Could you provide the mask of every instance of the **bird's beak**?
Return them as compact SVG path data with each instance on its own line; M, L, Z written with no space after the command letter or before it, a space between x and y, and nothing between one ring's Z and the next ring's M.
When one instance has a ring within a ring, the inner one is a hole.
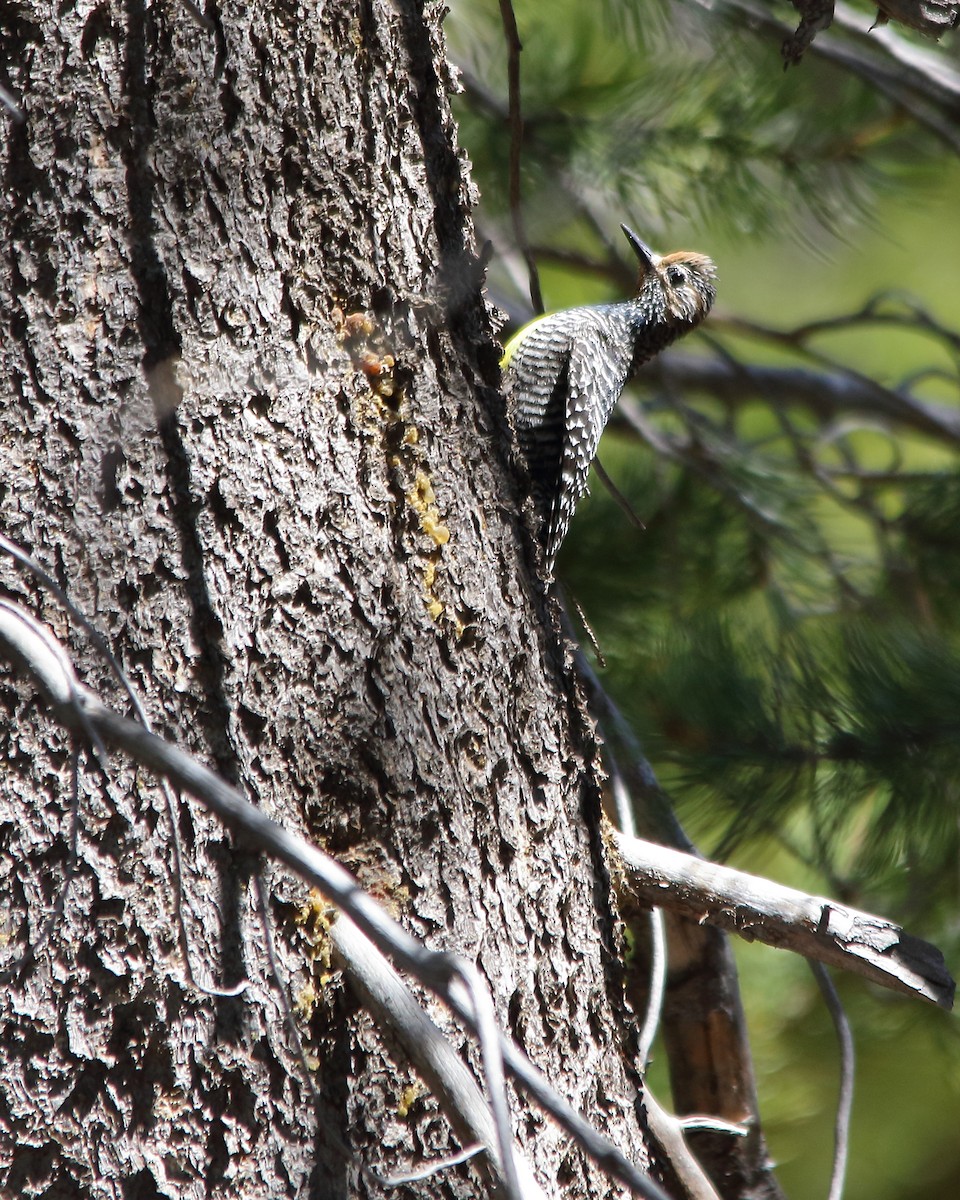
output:
M626 224L620 224L623 232L637 256L644 274L653 269L659 261L660 256L656 255L646 243L631 229Z

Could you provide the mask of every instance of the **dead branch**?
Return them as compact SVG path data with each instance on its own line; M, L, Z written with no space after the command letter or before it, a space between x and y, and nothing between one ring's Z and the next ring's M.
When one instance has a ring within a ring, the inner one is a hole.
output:
M902 928L883 918L740 871L613 831L611 837L623 863L619 886L629 901L665 907L675 914L733 932L749 941L757 940L856 973L886 987L926 999L946 1009L952 1008L955 986L938 948L904 932Z
M235 834L241 834L250 845L285 864L347 914L379 951L439 997L483 1046L485 1067L490 1068L484 1043L494 1040L504 1070L612 1177L646 1200L668 1200L662 1189L567 1103L510 1039L484 1021L478 994L481 983L473 966L453 954L431 951L403 928L340 864L299 836L279 825L194 757L105 706L93 692L78 682L69 655L50 630L19 605L0 599L0 656L25 675L44 697L60 725L113 746L199 800ZM506 1155L513 1160L513 1140L499 1128L490 1151L498 1165ZM495 1108L491 1107L491 1120L498 1127ZM488 1069L488 1087L496 1081Z
M689 1140L699 1162L714 1180L725 1180L726 1194L748 1194L756 1200L783 1200L783 1194L772 1171L759 1120L757 1092L734 955L726 932L664 909L668 967L661 1022L670 1075L673 1104L681 1122L691 1114L705 1114L743 1129L746 1136L736 1137L710 1129L689 1129ZM624 795L615 810L630 808L638 829L652 839L695 853L634 734L581 652L577 656L578 669L587 689L590 708L600 724L612 781L619 779ZM680 1178L695 1191L695 1176L677 1150L677 1126L653 1125L655 1114L650 1110L653 1133L667 1139L662 1142ZM636 1012L648 1010L650 985L641 970L627 970L627 991ZM636 903L623 903L618 907L637 944L642 946L648 922Z

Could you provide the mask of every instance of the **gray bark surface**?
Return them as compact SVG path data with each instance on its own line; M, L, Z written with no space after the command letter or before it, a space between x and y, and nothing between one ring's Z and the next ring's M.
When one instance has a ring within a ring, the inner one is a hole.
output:
M126 3L5 9L0 69L27 116L1 139L0 528L36 555L111 641L160 731L196 751L275 817L319 840L432 946L461 950L488 978L501 1019L561 1091L634 1157L647 1156L600 840L594 748L540 589L510 462L493 338L471 231L468 169L456 148L436 4L232 5L203 28L182 5ZM257 859L187 801L180 806L184 909L197 977L224 987L250 979L242 996L213 998L188 985L178 936L171 831L157 784L113 758L108 772L83 764L77 870L49 939L0 988L0 1187L17 1196L355 1196L370 1187L323 1136L329 1128L364 1162L387 1173L457 1144L407 1066L340 982L303 889L280 872L268 872L269 908L281 966L322 1102L314 1107L284 1026L252 883ZM38 938L69 868L71 750L23 688L0 676L0 966L13 965ZM574 1197L618 1195L541 1116L515 1101L517 1135L548 1189ZM0 582L71 644L83 680L123 704L102 663L52 600L3 561ZM476 1162L417 1186L417 1195L487 1194Z

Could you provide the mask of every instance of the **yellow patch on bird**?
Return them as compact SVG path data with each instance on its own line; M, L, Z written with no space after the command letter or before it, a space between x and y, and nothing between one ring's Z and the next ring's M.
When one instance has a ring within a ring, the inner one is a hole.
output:
M503 370L507 368L513 355L520 343L532 329L554 314L546 313L532 320L519 329L505 345L503 356L500 361L500 365Z

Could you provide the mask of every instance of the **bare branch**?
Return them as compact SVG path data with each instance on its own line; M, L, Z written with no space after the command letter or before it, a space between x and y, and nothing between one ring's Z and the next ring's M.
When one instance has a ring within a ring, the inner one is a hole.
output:
M644 1105L648 1118L650 1130L669 1159L678 1179L692 1200L720 1200L719 1194L704 1170L685 1142L680 1121L661 1106L648 1089L645 1094Z
M80 691L70 660L59 643L45 627L19 606L0 598L0 641L21 666L31 672L49 699L58 704L70 704ZM455 1078L468 1097L476 1096L476 1104L466 1110L474 1116L476 1107L486 1115L490 1135L483 1139L498 1159L494 1123L478 1088L452 1049L395 975L397 985L408 997L407 1026L411 1025L408 1006L413 1006L419 1019L416 1030L424 1058L428 1049L433 1050L427 1061L435 1070L423 1069L428 1078L444 1080ZM382 973L392 970L364 938L365 955L356 948L363 935L345 918L339 935L334 934L333 940L345 958L353 976L366 981L365 994L370 992L378 961ZM308 1080L311 1076L306 1068L298 1034L279 974L267 912L262 873L256 875L258 902L270 966L276 980L284 1012ZM543 1196L527 1165L523 1174L523 1191L514 1183L513 1196ZM74 793L71 830L72 862L76 859L75 844L77 829L77 797ZM65 895L65 887L46 927L54 920ZM230 990L229 995L237 994L249 982L245 980L238 987ZM439 1094L445 1097L452 1089L437 1086ZM438 1048L438 1039L446 1050L445 1057ZM458 1065L459 1073L454 1072L451 1061ZM464 1081L468 1081L473 1093L465 1088ZM478 1129L470 1127L470 1134L475 1135ZM74 769L74 789L76 785L76 763ZM427 1030L432 1031L432 1040L427 1037Z
M233 832L285 864L348 914L380 951L441 998L476 1038L482 1033L468 988L478 986L457 956L429 950L388 914L341 865L302 838L279 825L191 755L103 705L95 693L78 685L67 654L49 631L18 606L4 602L0 607L0 654L21 671L43 692L59 722L69 729L87 729L197 798ZM563 1099L511 1040L501 1033L497 1037L506 1072L554 1118L604 1171L646 1200L668 1200L663 1191Z
M471 1073L440 1030L426 1013L398 974L349 917L341 915L330 927L329 937L343 963L352 984L377 1022L391 1030L441 1104L458 1134L464 1141L478 1142L497 1160L497 1133L489 1106ZM521 1195L536 1200L545 1200L546 1194L536 1180L530 1166L514 1147L513 1154Z
M35 686L40 689L49 703L58 708L69 706L78 693L80 685L76 678L70 658L59 642L46 627L20 606L0 597L0 643L7 659L16 668L30 677Z
M153 729L145 706L104 636L70 598L48 571L20 545L0 533L0 548L34 576L44 588L53 595L88 638L109 667L128 699L138 721L148 730ZM186 983L201 993L216 997L228 997L240 994L247 986L243 980L230 987L222 988L199 981L193 967L193 958L182 893L182 850L177 809L178 801L166 779L161 779L161 789L165 803L171 838L173 900L181 950L183 957ZM21 622L25 615L22 609L15 609ZM42 637L43 627L38 625L37 630ZM73 672L68 660L66 666Z
M503 1059L499 1046L500 1036L496 1021L492 996L474 965L463 960L458 968L459 980L451 980L454 987L459 982L466 992L473 1012L493 1122L495 1128L499 1167L507 1196L522 1200L522 1194L514 1152Z
M627 499L615 484L602 465L599 457L595 457L592 464L592 468L603 485L632 525L639 530L645 530L646 526Z
M726 932L665 910L663 918L667 947L667 975L660 1022L670 1070L674 1107L683 1117L665 1117L658 1132L672 1135L660 1141L679 1176L686 1181L691 1169L687 1159L700 1171L677 1128L691 1115L709 1112L713 1131L719 1122L744 1134L736 1139L692 1128L697 1158L714 1177L758 1200L784 1200L772 1169L760 1126L752 1058L741 1001L735 961ZM577 656L578 669L588 691L589 705L602 730L604 754L613 781L620 780L620 789L614 788L614 807L627 829L636 822L651 839L695 852L640 747L635 734L580 652ZM635 1010L650 1013L653 1003L641 972L627 972L627 988ZM646 933L646 921L638 903L626 903L620 894L620 914L638 941ZM610 855L614 865L618 857L614 846ZM690 1194L698 1195L693 1179Z
M645 1070L651 1058L652 1050L661 1019L667 978L668 956L665 927L662 911L653 906L647 915L650 952L650 969L647 1001L639 1034L637 1054L641 1067ZM608 765L618 828L630 836L636 837L636 822L633 804L615 756L608 753ZM628 921L628 928L633 929L633 921Z
M912 45L890 28L868 30L866 15L841 2L836 5L832 30L822 34L811 44L808 51L849 70L908 112L918 123L931 131L955 152L960 151L960 135L957 130L957 119L960 112L960 76L944 57ZM728 19L741 20L746 17L752 27L770 31L780 40L793 34L792 25L780 19L761 0L695 0L702 8Z
M757 397L765 399L775 396L779 404L794 404L805 407L823 420L851 414L880 417L902 428L934 436L951 444L960 444L960 415L955 408L920 401L904 390L894 391L854 372L761 366L737 363L721 358L706 358L680 352L667 352L640 370L637 381L685 390L706 392L731 406L737 406ZM613 421L621 419L615 411Z
M937 948L906 933L891 921L724 866L713 864L681 852L614 832L612 838L624 864L621 885L633 899L666 907L676 913L729 930L748 940L759 940L856 973L888 988L921 997L947 1009L952 1007L955 985Z
M421 1167L402 1174L389 1177L379 1177L377 1181L381 1187L391 1189L430 1178L443 1171L448 1170L467 1161L483 1151L484 1147L477 1145L472 1145L459 1152L439 1161L429 1163ZM545 1194L535 1190L530 1193L534 1197Z

